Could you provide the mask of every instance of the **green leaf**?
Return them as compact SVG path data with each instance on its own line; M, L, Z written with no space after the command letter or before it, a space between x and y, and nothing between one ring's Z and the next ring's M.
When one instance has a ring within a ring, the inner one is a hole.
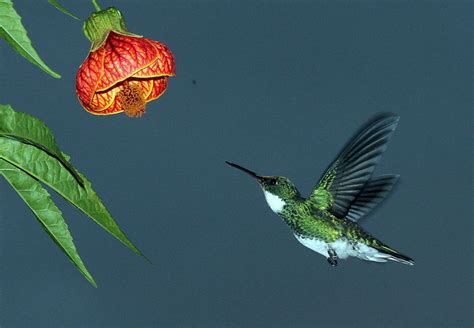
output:
M78 171L70 163L69 156L60 151L49 128L41 121L25 113L17 113L9 105L0 105L0 162L5 162L15 168L35 181L43 182L84 213L108 232L136 253L146 258L132 243L121 230L93 189L91 183ZM82 182L82 186L75 177L73 171ZM47 230L55 241L57 239ZM69 164L73 169L67 168Z
M21 18L13 7L13 4L11 0L0 0L0 37L4 39L8 43L21 55L31 62L39 67L47 73L56 78L60 78L61 76L49 68L42 60L33 47L25 29L21 22Z
M73 239L65 222L61 212L51 199L49 193L42 186L39 182L29 175L16 167L3 160L0 160L0 172L15 190L33 212L38 220L42 225L45 230L60 248L68 257L90 283L95 287L97 287L96 283L82 261L74 244Z
M57 9L63 13L77 20L79 20L79 18L66 9L56 0L48 0L48 4L49 3L52 5Z
M81 187L70 173L60 162L50 155L34 146L22 143L16 140L5 138L0 138L0 158L16 166L50 187L96 222L98 224L137 254L142 255L140 251L132 244L121 230L93 189L91 184L83 175L79 173L84 182L84 187Z
M30 115L23 113L14 111L10 105L0 105L0 136L14 139L27 144L30 144L46 152L60 161L63 166L72 174L82 187L84 182L76 170L59 148L51 131L42 121Z

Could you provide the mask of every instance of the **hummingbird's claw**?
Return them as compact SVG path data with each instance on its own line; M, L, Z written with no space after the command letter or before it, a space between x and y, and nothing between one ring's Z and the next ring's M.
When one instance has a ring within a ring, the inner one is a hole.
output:
M337 266L338 260L337 262L338 258L337 254L333 249L329 249L328 252L329 257L327 259L328 263L332 266Z
M327 260L330 265L335 267L336 265L337 267L337 258L328 257Z

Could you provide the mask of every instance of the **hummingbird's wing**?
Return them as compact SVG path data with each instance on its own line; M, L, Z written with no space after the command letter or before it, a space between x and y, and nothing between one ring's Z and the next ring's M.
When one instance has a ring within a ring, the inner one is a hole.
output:
M335 160L328 168L307 200L314 206L322 210L327 210L337 217L346 217L354 205L350 218L356 220L369 211L386 196L398 178L394 176L376 178L369 182L375 168L387 146L388 141L398 123L399 117L392 114L379 114L365 124L346 145Z
M399 179L399 175L383 175L372 179L366 183L364 187L351 204L345 217L353 221L357 221L370 212L387 197L390 192Z

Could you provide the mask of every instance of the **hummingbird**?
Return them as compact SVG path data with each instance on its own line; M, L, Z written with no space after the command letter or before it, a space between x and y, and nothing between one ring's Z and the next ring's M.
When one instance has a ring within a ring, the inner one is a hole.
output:
M370 120L353 136L322 176L309 196L305 199L295 186L288 178L280 176L262 176L237 164L225 161L227 164L244 172L256 180L262 189L267 203L272 211L281 217L291 230L298 241L306 247L324 256L330 265L337 266L338 260L353 257L368 261L381 262L394 261L409 265L414 265L414 260L388 246L365 231L357 222L368 214L387 197L399 179L399 175L382 175L373 177L373 171L380 160L398 123L400 117L390 113L377 114Z

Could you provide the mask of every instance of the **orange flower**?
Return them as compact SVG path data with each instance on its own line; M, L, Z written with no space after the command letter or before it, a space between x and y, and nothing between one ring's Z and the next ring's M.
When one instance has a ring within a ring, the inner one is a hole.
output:
M85 23L84 30L86 35L92 42L92 50L77 72L76 83L76 92L82 106L92 114L101 115L117 114L123 111L130 117L138 117L144 114L146 103L158 98L165 92L168 82L168 76L175 76L175 65L173 55L169 49L162 43L132 34L125 29L123 19L119 11L112 8L92 14Z

